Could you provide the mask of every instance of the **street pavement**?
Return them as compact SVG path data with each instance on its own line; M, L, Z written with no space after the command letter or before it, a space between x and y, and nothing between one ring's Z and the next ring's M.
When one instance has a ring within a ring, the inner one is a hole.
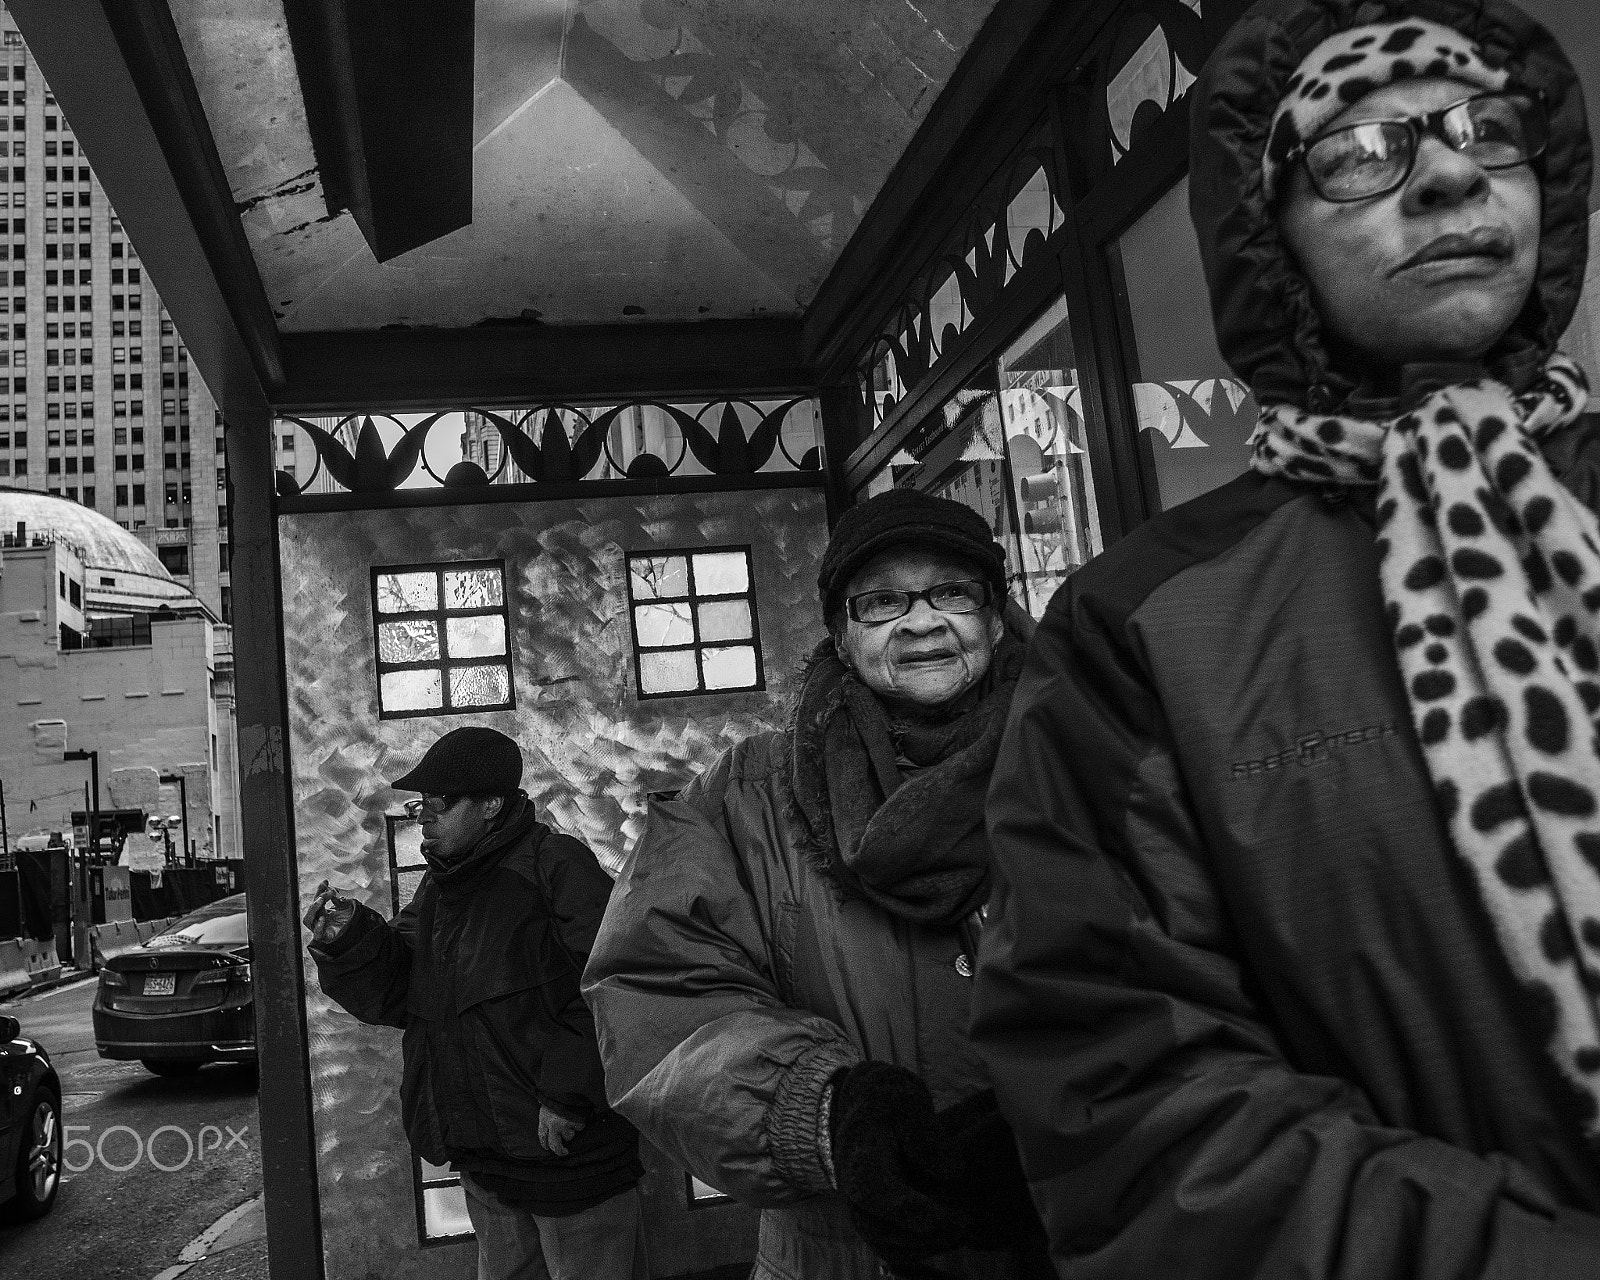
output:
M96 983L86 981L0 1005L0 1010L20 1019L23 1035L40 1041L49 1053L62 1082L67 1171L52 1214L34 1224L0 1226L0 1277L18 1280L267 1280L254 1068L213 1064L188 1077L157 1078L139 1063L102 1060L95 1051L90 1013Z

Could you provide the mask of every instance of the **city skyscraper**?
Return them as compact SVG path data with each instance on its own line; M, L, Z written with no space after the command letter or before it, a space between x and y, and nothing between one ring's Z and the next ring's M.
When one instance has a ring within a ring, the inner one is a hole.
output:
M184 343L62 113L7 12L0 11L0 484L48 492L89 506L130 530L155 551L164 566L224 622L231 621L222 423L212 396L190 368Z

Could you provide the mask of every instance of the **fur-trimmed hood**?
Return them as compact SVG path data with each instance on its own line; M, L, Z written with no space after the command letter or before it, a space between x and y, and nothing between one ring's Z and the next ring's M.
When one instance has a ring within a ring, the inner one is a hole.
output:
M1591 146L1582 92L1572 66L1552 35L1508 0L1261 0L1233 26L1212 54L1192 91L1190 205L1210 290L1218 344L1227 361L1262 404L1289 403L1318 413L1340 409L1356 385L1350 373L1332 366L1307 282L1278 234L1276 209L1264 194L1262 160L1275 110L1300 62L1329 35L1354 26L1409 17L1424 17L1452 28L1479 44L1488 63L1507 69L1512 85L1544 93L1550 110L1551 139L1538 167L1543 193L1540 254L1535 289L1513 329L1487 359L1491 372L1519 390L1542 368L1571 319L1582 291L1587 257Z

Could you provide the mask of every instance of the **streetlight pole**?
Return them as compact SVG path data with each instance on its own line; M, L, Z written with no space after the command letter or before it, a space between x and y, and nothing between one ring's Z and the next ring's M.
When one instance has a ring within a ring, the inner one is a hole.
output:
M159 774L159 781L164 784L176 783L180 790L180 806L182 822L183 856L183 865L190 867L194 866L194 856L189 837L189 822L186 792L186 776L181 772L174 774Z
M79 969L93 968L88 934L90 909L88 887L88 854L80 855L76 876L78 907L77 917L73 922L73 960ZM90 764L92 785L90 817L90 851L98 844L99 809L98 750L77 749L64 752L63 761L88 760Z

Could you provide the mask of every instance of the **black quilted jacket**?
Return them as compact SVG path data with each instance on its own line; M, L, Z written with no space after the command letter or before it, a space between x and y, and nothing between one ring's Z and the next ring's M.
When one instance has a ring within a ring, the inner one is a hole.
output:
M1326 493L1251 473L1151 521L1073 576L1054 599L1034 639L988 802L997 876L979 967L974 1032L1012 1122L1063 1280L1558 1280L1600 1276L1600 1153L1585 1139L1575 1100L1542 1049L1543 1038L1436 810L1383 615L1370 512L1359 494ZM1196 85L1193 200L1224 353L1261 396L1336 406L1351 392L1324 355L1304 284L1276 241L1254 177L1278 85L1329 31L1397 8L1354 0L1283 0L1242 19ZM1559 52L1501 0L1418 0L1408 8L1470 31L1551 98L1558 132L1547 168L1539 294L1491 366L1513 384L1537 368L1569 317L1583 278L1589 153L1574 76ZM1593 508L1600 488L1600 429L1587 418L1545 443L1555 473Z

